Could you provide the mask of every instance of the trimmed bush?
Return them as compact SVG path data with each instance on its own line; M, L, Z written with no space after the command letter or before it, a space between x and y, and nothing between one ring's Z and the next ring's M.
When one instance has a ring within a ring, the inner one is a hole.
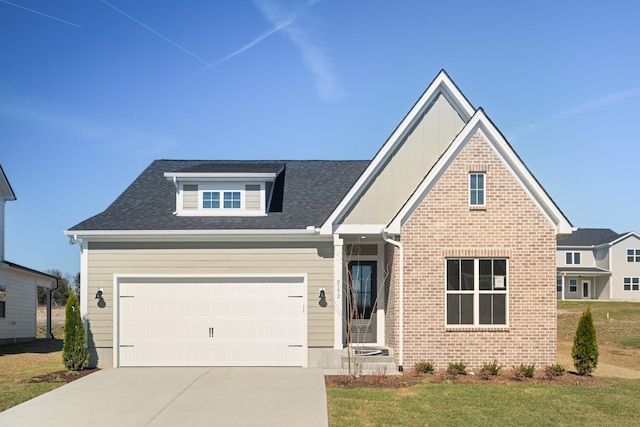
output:
M572 356L577 373L581 375L591 375L597 366L599 352L598 351L596 332L589 306L586 310L582 315L577 327L572 350Z
M414 368L415 371L421 373L431 373L435 370L434 369L433 363L422 360L420 361L415 363Z
M564 375L566 371L566 368L562 365L557 363L552 365L548 366L545 367L545 375L547 379L552 380L556 377Z
M449 375L454 377L459 374L462 375L466 375L466 364L462 361L458 362L453 362L449 363L446 371Z
M65 321L63 351L62 356L65 367L71 371L79 371L88 366L88 362L89 356L87 347L85 341L86 333L80 313L77 297L74 292L70 289L66 305L66 316Z
M497 376L501 370L502 366L497 363L497 359L490 363L485 362L479 372L479 376L483 379L488 379L492 376Z
M535 373L535 365L526 365L522 364L519 366L513 366L513 375L515 379L521 381L525 378L533 378Z

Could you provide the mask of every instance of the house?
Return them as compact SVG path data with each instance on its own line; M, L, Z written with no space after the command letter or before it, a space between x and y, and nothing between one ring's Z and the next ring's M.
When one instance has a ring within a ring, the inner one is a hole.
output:
M37 306L37 288L40 287L51 291L53 283L57 283L56 277L45 273L7 261L4 257L5 251L5 202L16 200L16 196L1 166L0 167L0 344L12 343L32 340L36 338ZM50 292L47 292L47 314L46 337L51 339L51 304Z
M557 247L557 299L640 300L640 235L634 231L620 234L610 229L590 228L579 228L572 234L558 240Z
M439 366L462 359L472 367L494 358L504 365L531 363L542 365L556 362L556 298L549 284L554 282L556 237L572 233L572 226L482 109L475 109L445 72L441 70L371 161L210 161L156 160L103 212L64 231L81 249L81 313L86 317L92 362L101 366L229 366L282 365L330 368L347 345L388 350L400 370L424 358Z

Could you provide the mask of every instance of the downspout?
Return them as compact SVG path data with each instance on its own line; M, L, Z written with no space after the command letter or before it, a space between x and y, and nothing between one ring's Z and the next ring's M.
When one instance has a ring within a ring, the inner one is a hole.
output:
M388 237L386 228L382 230L382 237L384 241L398 248L399 250L399 308L398 312L399 316L399 329L398 352L398 361L399 363L398 370L403 373L403 284L404 274L403 262L404 256L403 245L398 241L396 241Z
M47 305L48 303L47 312L47 323L46 338L51 339L55 339L52 333L52 308L53 292L59 288L59 278L55 278L56 286L57 287L49 289L48 294L48 298Z

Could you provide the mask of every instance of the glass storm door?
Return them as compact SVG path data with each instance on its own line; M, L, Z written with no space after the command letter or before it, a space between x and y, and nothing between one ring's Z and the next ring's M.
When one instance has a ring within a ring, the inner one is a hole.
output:
M347 326L349 335L348 341L355 344L364 343L376 343L376 308L377 288L376 277L377 265L376 261L355 261L349 263L349 284L350 294L347 302L348 322L352 324Z

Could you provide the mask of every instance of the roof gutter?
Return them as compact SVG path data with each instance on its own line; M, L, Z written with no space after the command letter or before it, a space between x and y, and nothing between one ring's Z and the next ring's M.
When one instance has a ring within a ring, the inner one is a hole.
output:
M398 369L401 373L403 370L403 310L404 312L403 303L403 297L404 267L403 268L404 260L404 252L403 245L398 241L396 241L388 237L388 230L385 228L381 230L382 237L384 241L398 248L399 250L399 308L398 312L399 316L399 331L398 354Z

